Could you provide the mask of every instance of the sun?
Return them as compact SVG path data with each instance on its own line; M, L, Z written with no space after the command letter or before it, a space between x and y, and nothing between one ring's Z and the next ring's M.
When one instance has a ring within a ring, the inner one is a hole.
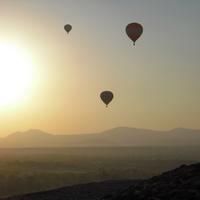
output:
M6 106L17 103L21 99L26 96L30 88L33 78L33 68L32 64L27 54L20 49L13 45L7 44L1 44L0 42L0 106Z

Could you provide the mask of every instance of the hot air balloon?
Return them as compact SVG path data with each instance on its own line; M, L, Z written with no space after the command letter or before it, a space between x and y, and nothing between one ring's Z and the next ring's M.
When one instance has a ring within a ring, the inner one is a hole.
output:
M131 40L132 40L134 45L135 45L136 40L141 36L143 32L143 28L141 24L137 23L131 23L127 25L126 28L126 33Z
M65 31L68 33L72 30L72 26L70 24L66 24L64 27Z
M100 95L101 100L105 103L103 104L106 104L106 108L108 105L112 100L114 96L112 92L110 91L103 91Z

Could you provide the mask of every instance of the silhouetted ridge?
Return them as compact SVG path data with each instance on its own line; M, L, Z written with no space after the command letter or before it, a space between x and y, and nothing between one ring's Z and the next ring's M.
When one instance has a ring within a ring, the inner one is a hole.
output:
M108 198L102 198L109 200L199 200L200 198L200 163L198 164L194 164L189 166L183 165L176 169L162 174L162 175L154 177L148 180L144 181L138 182L126 190L112 197Z
M136 181L128 180L124 180L126 181L112 181L96 182L85 184L76 185L58 189L47 191L30 194L16 196L12 197L4 198L0 198L0 200L95 200L100 199L103 195L109 196L116 192L124 189L128 187Z
M0 199L1 200L65 200L69 199L80 200L141 200L200 200L200 163L187 166L188 165L183 165L176 169L171 171L166 172L160 175L147 180L135 181L131 180L123 181L108 181L97 183L96 182L92 183L78 185L42 192L17 196L13 197L5 198Z

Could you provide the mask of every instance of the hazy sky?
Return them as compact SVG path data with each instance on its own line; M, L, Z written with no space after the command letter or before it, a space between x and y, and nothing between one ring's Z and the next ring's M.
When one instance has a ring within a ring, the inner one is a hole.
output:
M15 131L21 131L32 128L36 128L55 133L74 133L95 132L118 126L128 126L141 128L162 129L169 129L177 127L200 128L200 39L200 0L194 0L82 0L0 0L0 42L9 42L27 51L31 56L35 72L35 77L32 87L23 102L7 107L0 107L0 132L2 136ZM125 33L126 24L137 21L144 26L144 32L142 36L136 43L135 48ZM115 97L107 110L99 98L99 93L103 90L112 90ZM66 23L72 24L73 29L68 36L63 28Z

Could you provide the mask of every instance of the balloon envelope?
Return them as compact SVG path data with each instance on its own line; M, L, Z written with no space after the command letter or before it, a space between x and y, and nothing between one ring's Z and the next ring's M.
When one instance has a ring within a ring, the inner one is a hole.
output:
M106 108L107 106L112 100L114 96L112 92L110 91L103 91L100 95L101 100L105 103L103 104L106 104Z
M64 27L65 31L68 33L71 31L72 27L70 24L66 24Z
M129 24L128 24L126 28L126 32L128 36L134 43L135 45L136 40L141 36L143 32L143 28L141 24L137 23L131 23Z

